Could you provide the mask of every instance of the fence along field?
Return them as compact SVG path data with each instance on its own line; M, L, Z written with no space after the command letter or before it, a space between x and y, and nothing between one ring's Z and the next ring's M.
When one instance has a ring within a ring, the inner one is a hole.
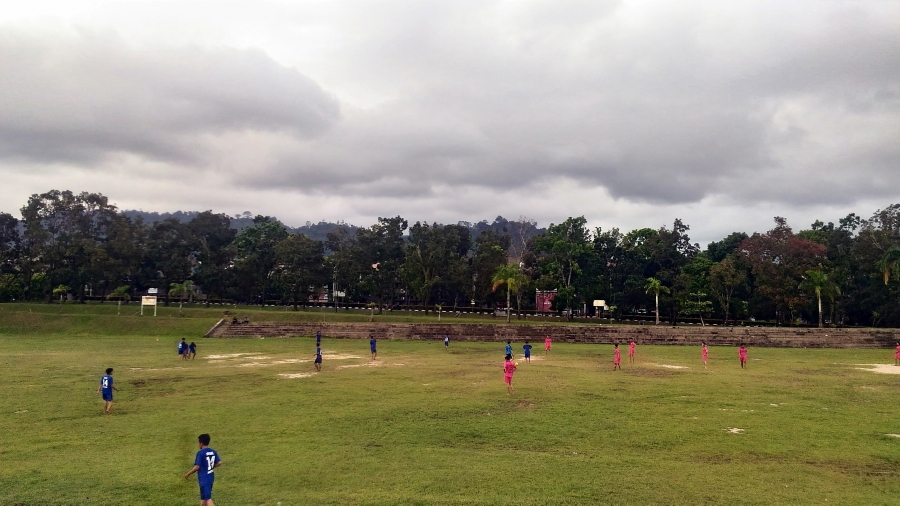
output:
M623 360L623 371L613 372L611 345L555 342L549 356L537 351L531 365L521 361L521 342L515 348L520 366L514 378L515 394L507 396L502 380L502 344L452 341L448 352L439 341L380 340L378 361L370 361L366 340L323 338L323 372L313 373L314 339L200 339L217 319L197 308L178 318L161 306L158 318L91 313L79 307L59 315L54 308L0 306L0 359L4 366L0 430L15 437L5 438L0 476L0 504L196 504L196 483L181 477L191 465L197 433L209 432L225 463L218 470L214 498L221 504L587 504L602 502L645 504L799 504L807 503L886 504L900 492L897 467L900 427L895 395L900 376L873 372L875 363L892 372L893 349L749 349L749 369L739 369L735 347L711 346L708 368L703 367L698 346L638 346L634 366ZM95 385L106 367L113 367L118 391L110 416L104 416ZM198 344L198 358L185 362L176 358L175 343L183 337Z

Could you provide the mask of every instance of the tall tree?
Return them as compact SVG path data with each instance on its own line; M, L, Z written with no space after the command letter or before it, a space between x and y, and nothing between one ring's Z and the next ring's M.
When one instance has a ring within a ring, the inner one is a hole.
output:
M644 286L646 293L653 293L655 298L655 324L659 325L660 321L659 312L659 293L670 293L670 289L662 284L662 282L655 278L651 277L647 278L645 286Z
M234 259L235 250L232 246L236 236L236 230L231 227L231 218L224 214L217 214L210 211L203 211L196 216L186 225L193 239L195 249L193 253L193 257L196 263L194 270L193 277L207 294L206 302L208 307L213 295L224 298L231 271L230 267Z
M272 217L258 215L253 220L254 225L242 230L235 239L236 256L235 267L243 275L251 304L255 300L259 301L260 305L265 305L268 292L271 285L270 277L276 265L276 248L278 243L288 237L288 233L285 227Z
M276 245L276 265L274 271L274 278L286 293L290 294L293 307L297 311L298 300L308 301L310 295L316 294L318 290L327 280L324 265L324 248L321 242L313 240L302 234L295 234L281 241Z
M738 286L745 282L746 278L746 271L738 267L734 257L729 256L712 266L709 270L709 277L710 287L712 294L716 299L722 309L724 317L724 325L728 324L730 304L734 293Z
M840 293L839 287L833 282L829 278L828 274L820 270L807 270L803 279L799 285L799 288L815 295L817 299L818 309L818 324L819 328L823 328L822 297L824 295L832 298Z
M578 298L573 286L592 252L592 243L593 239L590 232L586 227L586 219L583 216L569 219L557 225L551 224L545 234L535 237L532 242L534 251L537 258L539 272L542 278L539 282L544 288L557 287L557 297L568 310L568 316L571 320L572 311L576 306Z
M522 289L527 281L526 277L522 273L518 264L510 264L499 267L492 278L492 290L494 291L501 286L505 285L506 289L506 309L507 323L510 322L511 305L510 294L515 292L517 300L517 319L521 310L521 297Z
M825 247L820 244L795 236L783 217L775 217L776 227L765 234L756 233L741 243L739 250L741 257L749 263L757 290L774 304L776 321L787 321L786 315L790 315L790 321L794 321L794 315L803 298L797 287L806 271L812 269L824 261Z

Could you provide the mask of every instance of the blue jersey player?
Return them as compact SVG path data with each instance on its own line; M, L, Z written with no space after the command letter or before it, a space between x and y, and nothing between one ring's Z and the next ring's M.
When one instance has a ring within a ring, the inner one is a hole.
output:
M181 359L185 360L188 352L188 344L187 344L185 339L183 338L178 344L178 354Z
M512 351L511 342L512 341L508 340L505 349L505 354L508 355L512 356Z
M322 352L321 347L317 345L315 358L314 362L317 372L321 372L322 360Z
M102 397L105 402L104 413L107 414L112 414L110 412L113 400L113 390L118 391L118 389L114 386L112 377L113 369L108 367L105 371L105 375L101 377L100 382L98 386L97 393L102 395Z
M321 343L321 338L322 336L320 331L317 331L316 336L316 344L318 347Z
M525 361L530 364L531 357L531 353L532 345L531 345L526 341L523 347Z
M221 460L217 452L209 447L210 439L209 434L202 434L198 436L198 442L199 450L196 455L193 468L189 472L184 475L187 480L192 474L197 473L200 491L201 501L201 506L215 506L211 498L214 479L214 469L221 464Z
M377 342L376 337L375 339L374 337L370 339L370 349L372 356L372 360L376 360L377 354L376 348Z

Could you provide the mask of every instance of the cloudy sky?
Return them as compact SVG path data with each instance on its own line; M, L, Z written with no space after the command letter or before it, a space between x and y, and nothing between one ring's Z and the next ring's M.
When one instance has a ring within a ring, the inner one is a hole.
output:
M0 16L0 210L16 214L29 195L55 189L102 192L120 207L154 211L201 210L274 214L292 226L321 219L369 225L380 215L443 222L529 216L543 225L584 214L592 227L658 227L680 217L692 227L692 239L704 243L735 231L765 231L779 214L800 230L817 218L834 221L852 211L865 215L900 199L900 2L780 1L392 1L52 1L3 2Z

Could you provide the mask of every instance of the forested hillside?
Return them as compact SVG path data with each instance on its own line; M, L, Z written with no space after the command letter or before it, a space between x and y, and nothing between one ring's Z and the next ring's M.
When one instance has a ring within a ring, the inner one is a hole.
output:
M735 232L703 249L690 241L688 225L675 218L672 225L628 231L589 229L583 216L541 229L529 218L443 225L390 217L365 227L321 222L290 229L273 217L241 215L234 217L209 211L162 214L118 210L102 194L53 191L31 197L17 217L0 212L0 300L99 300L134 299L153 287L169 297L297 305L339 297L338 304L373 302L386 307L399 305L505 307L536 310L536 291L553 293L550 311L594 313L593 300L606 300L608 315L657 313L659 321L676 322L680 319L764 320L787 324L900 326L900 204L891 205L864 218L854 213L833 222L818 221L797 232L782 218L775 217L772 229L762 232Z

